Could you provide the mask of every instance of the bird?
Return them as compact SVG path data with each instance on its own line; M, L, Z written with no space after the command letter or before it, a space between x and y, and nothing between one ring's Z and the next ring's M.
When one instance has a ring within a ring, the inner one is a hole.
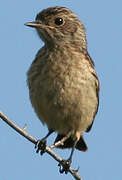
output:
M54 7L50 7L43 10L37 14L35 21L26 23L25 25L31 27L35 28L39 36L44 43L44 46L40 48L36 55L34 60L31 65L27 73L27 81L31 103L38 117L42 123L47 125L49 131L47 135L42 140L46 140L47 137L54 132L56 132L57 136L54 142L54 144L59 141L69 133L70 133L70 137L62 144L57 147L62 149L67 148L71 148L71 152L69 158L65 162L69 168L72 160L74 149L78 149L80 151L87 151L88 147L83 137L83 133L90 131L94 121L96 114L98 110L99 102L99 80L95 70L94 63L89 54L87 48L86 30L83 24L79 19L76 14L69 9L65 7L56 6ZM66 171L66 169L63 169L62 172Z

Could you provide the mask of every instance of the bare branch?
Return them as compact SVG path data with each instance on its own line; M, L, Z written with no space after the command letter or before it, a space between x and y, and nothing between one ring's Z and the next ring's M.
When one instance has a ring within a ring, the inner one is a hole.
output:
M69 133L60 140L54 144L50 146L48 146L52 149L53 149L61 145L63 145L66 140L70 137L71 133L70 131Z
M37 140L26 132L25 129L20 128L20 127L15 124L2 113L2 111L0 111L0 118L4 121L16 131L27 139L31 142L35 144L35 145L37 144ZM49 147L50 146L46 146L45 152L46 152L51 155L54 159L60 163L61 163L63 159L56 154L51 148L53 148L53 146ZM69 171L76 180L81 180L83 179L79 176L78 171L75 170L71 168L69 168ZM65 139L62 141L60 142L63 143Z

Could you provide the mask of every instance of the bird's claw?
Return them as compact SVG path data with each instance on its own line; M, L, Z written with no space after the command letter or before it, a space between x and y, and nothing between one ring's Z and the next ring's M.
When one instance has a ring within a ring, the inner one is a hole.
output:
M36 152L37 154L40 150L40 154L42 155L45 153L46 145L46 140L41 139L43 140L38 140L36 145L35 146L36 150L37 148Z
M69 170L71 163L71 161L69 160L63 160L57 165L60 167L59 170L60 173L64 173L67 174Z

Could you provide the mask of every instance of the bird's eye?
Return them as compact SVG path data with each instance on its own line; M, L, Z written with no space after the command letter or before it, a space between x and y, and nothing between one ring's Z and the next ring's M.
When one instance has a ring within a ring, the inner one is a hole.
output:
M55 20L55 24L59 26L63 24L63 19L61 18L56 18Z

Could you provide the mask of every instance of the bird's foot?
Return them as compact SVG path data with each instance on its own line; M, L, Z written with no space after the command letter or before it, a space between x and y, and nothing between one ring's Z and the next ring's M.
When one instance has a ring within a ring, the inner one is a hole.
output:
M71 160L67 159L69 160L63 160L57 165L60 167L59 170L60 173L64 173L67 174L69 170L71 164Z
M35 146L36 150L37 148L36 152L37 154L40 150L40 154L43 155L45 153L46 147L46 139L41 139L43 140L38 140L36 145Z

